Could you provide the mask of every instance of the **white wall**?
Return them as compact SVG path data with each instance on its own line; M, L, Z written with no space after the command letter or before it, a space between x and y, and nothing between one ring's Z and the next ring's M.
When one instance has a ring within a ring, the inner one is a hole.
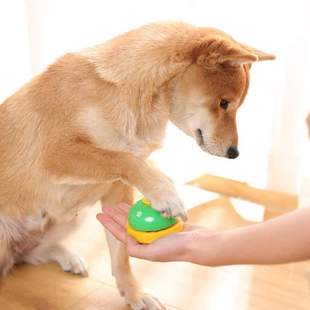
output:
M12 0L8 1L0 1L0 79L0 102L17 90L24 83L31 77L31 73L29 53L29 45L28 28L26 10L26 3L21 0Z

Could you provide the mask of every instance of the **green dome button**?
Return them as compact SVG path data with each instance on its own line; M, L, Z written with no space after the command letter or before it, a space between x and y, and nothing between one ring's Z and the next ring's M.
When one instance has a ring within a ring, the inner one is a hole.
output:
M169 219L162 216L160 212L152 208L149 202L145 199L141 199L134 204L131 208L128 215L128 221L131 227L139 231L143 231L147 232L163 230L175 224L178 221L174 218Z

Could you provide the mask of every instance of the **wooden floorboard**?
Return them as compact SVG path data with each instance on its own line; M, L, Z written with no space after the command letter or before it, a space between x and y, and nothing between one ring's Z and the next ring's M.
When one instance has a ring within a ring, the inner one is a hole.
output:
M229 266L217 268L213 268L198 266L187 263L158 263L132 259L132 265L134 272L139 280L147 290L153 293L168 305L168 309L201 310L209 309L214 310L310 310L309 287L306 272L310 270L309 262L271 266ZM118 293L111 275L109 257L102 227L97 222L95 218L98 206L89 211L85 222L76 234L69 238L65 243L70 249L83 254L89 264L89 278L82 278L62 272L56 264L50 264L39 266L22 265L15 268L14 272L0 282L0 310L100 310L129 310ZM191 222L205 225L212 229L222 230L252 224L238 215L227 198L220 198L192 209L189 216Z

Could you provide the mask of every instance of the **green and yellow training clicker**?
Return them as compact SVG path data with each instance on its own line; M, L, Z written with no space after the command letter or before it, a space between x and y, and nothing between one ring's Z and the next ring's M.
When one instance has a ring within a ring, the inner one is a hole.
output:
M127 233L140 243L145 244L151 243L159 238L169 235L169 234L179 232L183 230L183 222L176 218L166 218L158 211L152 208L150 202L145 199L141 199L134 204L131 208L128 215L127 229Z

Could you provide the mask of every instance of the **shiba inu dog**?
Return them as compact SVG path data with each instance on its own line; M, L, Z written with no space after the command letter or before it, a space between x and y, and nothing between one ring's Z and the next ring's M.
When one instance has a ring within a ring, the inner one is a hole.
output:
M56 260L64 270L77 274L87 275L86 261L58 245L58 241L77 225L79 211L98 201L116 203L122 201L132 203L132 190L134 186L149 199L154 207L168 216L186 216L182 203L171 181L163 174L147 164L146 159L154 150L160 147L169 120L197 142L202 150L218 156L233 158L238 156L238 138L236 126L236 114L246 95L249 84L249 72L252 63L275 58L271 55L240 43L221 31L211 28L196 27L185 23L167 22L147 25L119 36L105 43L83 51L64 55L6 100L0 107L0 274L5 275L18 261L36 264ZM112 257L112 268L119 290L133 309L163 309L162 305L153 297L143 293L131 272L125 247L108 234L108 241Z

